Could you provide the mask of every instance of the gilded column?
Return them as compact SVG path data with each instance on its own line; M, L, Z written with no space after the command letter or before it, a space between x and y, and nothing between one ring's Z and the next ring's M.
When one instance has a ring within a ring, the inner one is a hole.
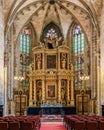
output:
M35 53L34 56L34 70L36 70L36 62Z
M69 80L67 80L67 100L69 100Z
M61 79L59 79L58 82L58 101L61 101Z
M67 93L66 91L67 97L67 106L71 105L70 104L70 88L69 84L70 80L67 80Z
M58 63L57 62L58 65L58 72L60 69L60 53L58 53L58 61L57 59Z
M34 101L36 101L36 79L34 82L34 87L33 85L34 89Z
M73 81L73 77L71 80L71 104L73 107L74 103L74 88Z
M45 80L43 78L42 83L42 99L44 102L45 98Z
M43 71L45 68L45 58L44 60L45 54L43 52L42 57L42 61L43 59L42 66Z
M11 36L10 34L11 40L11 67L12 65L11 70L11 80L10 93L10 99L13 99L13 95L14 83L14 42L13 38L14 40L13 35L13 25L11 28L11 33L10 31Z
M29 95L29 106L32 106L33 105L32 98L33 93L32 90L32 77L30 75L30 82Z

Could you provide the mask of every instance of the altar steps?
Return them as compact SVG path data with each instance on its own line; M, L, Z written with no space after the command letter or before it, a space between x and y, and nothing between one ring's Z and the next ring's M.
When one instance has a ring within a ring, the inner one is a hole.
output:
M63 122L63 118L62 115L42 115L41 120L41 122Z

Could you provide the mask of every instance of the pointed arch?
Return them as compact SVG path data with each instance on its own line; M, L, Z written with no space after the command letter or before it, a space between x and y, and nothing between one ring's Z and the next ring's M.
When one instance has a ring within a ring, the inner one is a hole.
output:
M75 89L83 88L83 87L87 85L88 88L89 86L89 84L85 84L85 81L80 78L86 75L88 76L90 73L89 63L88 50L89 49L88 46L85 34L82 27L77 23L74 21L70 27L70 31L69 29L67 37L68 43L68 45L70 48L71 53L70 58L74 66L74 83Z
M44 43L44 38L48 37L48 35L46 34L50 33L48 32L52 30L51 29L55 32L53 32L54 38L55 38L59 37L57 38L62 37L61 43L63 39L63 37L60 27L53 22L52 21L44 27L41 34L40 41Z
M14 62L16 66L15 67L15 71L17 67L18 68L18 72L15 72L15 76L17 76L17 75L24 78L24 79L19 86L22 86L24 90L25 89L29 89L29 66L30 64L33 60L32 48L37 45L34 43L37 43L36 33L34 28L32 24L33 23L29 23L25 25L21 30L18 36L17 44L16 45L15 52L19 52L17 53L15 53L15 57L19 57L15 59L14 58Z

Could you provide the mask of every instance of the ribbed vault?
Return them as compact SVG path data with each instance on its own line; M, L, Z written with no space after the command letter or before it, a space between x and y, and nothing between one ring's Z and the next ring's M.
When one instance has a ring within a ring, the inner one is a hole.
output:
M66 37L68 30L72 22L75 21L82 27L84 32L86 32L86 37L87 35L88 40L90 40L89 32L90 32L91 24L97 28L99 28L98 23L98 22L95 17L97 13L95 9L95 6L99 6L101 5L101 1L99 0L100 3L99 4L95 4L99 1L98 0L95 2L91 2L83 0L42 0L16 0L18 1L9 0L8 3L8 5L4 2L4 6L6 4L7 6L5 9L4 14L5 12L5 28L6 32L7 32L12 24L13 24L16 31L15 32L16 37L24 26L28 23L32 23L37 33L37 37L38 41L39 41L41 33L44 27L52 21L60 27L62 32L63 32L64 37Z

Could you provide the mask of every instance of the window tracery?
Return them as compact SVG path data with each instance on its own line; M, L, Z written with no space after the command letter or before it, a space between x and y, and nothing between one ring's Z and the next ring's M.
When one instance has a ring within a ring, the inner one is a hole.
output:
M72 31L73 43L72 48L73 60L74 58L73 62L75 75L74 79L75 78L74 82L75 86L75 88L79 88L83 86L84 85L82 80L80 80L80 78L83 74L84 75L85 60L85 51L84 53L85 49L84 50L85 46L85 39L84 34L80 26L79 25L75 25Z
M50 49L51 49L55 48L62 44L63 39L62 34L59 27L53 23L52 22L48 24L43 30L43 32L41 38L41 42L45 44L45 48L46 47Z
M31 46L30 37L30 29L26 28L24 30L23 28L23 33L21 33L19 37L20 49L20 75L24 77L24 80L19 84L23 87L28 87L29 85L29 72L30 58L30 50Z

